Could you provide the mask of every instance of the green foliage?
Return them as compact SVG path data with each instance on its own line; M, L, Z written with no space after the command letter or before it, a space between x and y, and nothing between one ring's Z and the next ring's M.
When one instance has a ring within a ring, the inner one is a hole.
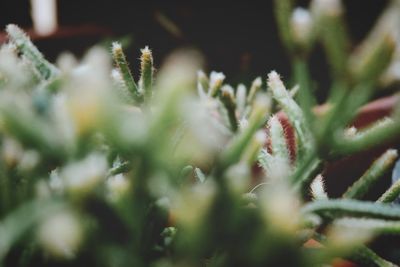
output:
M297 88L289 92L277 72L270 72L265 83L258 77L248 88L242 84L235 88L225 82L224 73L212 72L208 75L201 71L201 58L194 50L174 53L155 75L151 50L142 49L140 78L136 83L120 45L114 42L111 55L99 47L90 50L80 62L70 55L61 56L56 66L48 62L19 28L13 24L7 27L10 39L0 50L0 266L53 266L60 263L66 266L314 266L330 265L338 257L349 259L364 266L394 266L368 247L369 241L379 235L400 235L400 208L390 203L398 196L400 187L397 182L375 202L362 200L397 158L396 150L390 149L375 161L362 177L345 192L342 199L330 199L322 174L333 159L338 159L388 143L400 134L399 112L364 129L349 128L360 107L374 97L375 89L388 82L386 75L391 64L399 64L394 54L398 46L389 27L384 27L395 14L399 16L398 0L392 2L377 23L382 26L375 28L359 49L351 49L340 0L313 0L310 13L307 9L294 9L295 1L275 0L278 28L293 64L293 75ZM315 99L307 61L314 45L318 41L323 43L332 73L332 89L323 112L314 113ZM307 247L303 244L312 238L323 244L320 248Z

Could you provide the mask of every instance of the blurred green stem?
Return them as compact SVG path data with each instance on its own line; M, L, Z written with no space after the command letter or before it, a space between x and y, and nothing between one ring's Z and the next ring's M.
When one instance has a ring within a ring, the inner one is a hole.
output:
M314 95L313 95L310 76L308 65L306 59L302 57L297 56L293 61L293 71L296 83L300 86L299 92L298 93L298 97L299 103L304 113L307 122L311 127L314 120L314 114L312 113L312 109L317 103Z

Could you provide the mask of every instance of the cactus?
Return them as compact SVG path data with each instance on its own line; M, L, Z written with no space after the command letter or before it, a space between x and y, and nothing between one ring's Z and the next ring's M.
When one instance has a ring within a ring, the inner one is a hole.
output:
M258 77L250 85L240 84L236 87L225 82L225 74L214 71L208 74L201 70L201 59L195 51L174 52L156 74L151 50L147 47L141 50L140 79L136 82L120 44L114 42L110 53L98 47L91 49L81 61L63 56L57 66L47 61L21 29L14 25L8 26L9 42L0 49L0 266L53 266L59 263L68 265L119 266L314 266L330 265L338 257L350 260L363 266L396 266L369 247L370 240L379 236L400 235L400 207L392 203L399 195L399 183L394 183L376 202L363 199L382 176L389 171L397 157L397 150L390 149L377 159L365 173L344 192L342 198L332 199L323 178L325 167L332 161L392 142L400 133L399 104L389 118L385 118L364 129L349 127L359 108L373 97L375 87L388 86L387 71L399 59L394 55L400 46L394 35L393 18L400 16L397 0L391 2L370 34L356 50L351 48L341 0L313 0L309 8L296 8L294 0L275 0L277 22L281 37L293 65L294 88L287 91L288 85L275 70L264 77ZM331 69L332 87L323 112L315 112L313 108L317 103L307 60L317 42L322 42ZM317 248L307 247L307 240L317 240L321 245ZM287 140L291 130L294 140Z

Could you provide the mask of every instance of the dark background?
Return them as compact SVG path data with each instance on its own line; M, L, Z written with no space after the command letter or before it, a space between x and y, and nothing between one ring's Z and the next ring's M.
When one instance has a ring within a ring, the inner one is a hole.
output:
M87 0L58 0L59 26L75 26L79 28L87 24L96 25L106 29L104 33L87 36L61 37L54 36L47 39L34 40L47 57L53 60L61 51L69 50L80 56L90 46L102 40L107 36L114 38L129 35L133 40L127 52L132 63L134 69L138 67L139 48L149 45L153 50L156 66L160 65L164 57L174 49L184 46L194 46L204 54L207 62L206 71L212 70L223 71L228 77L228 82L235 84L239 81L247 83L255 77L261 75L265 77L270 70L274 69L283 75L286 80L290 74L290 66L278 37L272 9L272 0L262 1L235 1L225 2L193 1L150 1L116 0L99 0L95 1ZM382 0L345 0L346 14L349 29L355 44L363 38L388 1ZM29 0L0 0L0 28L4 28L8 23L15 23L27 29L31 27ZM327 87L329 83L324 57L318 46L311 59L313 76L322 89ZM182 33L181 37L174 36L163 27L156 18L157 13L162 13L177 25ZM310 1L297 1L299 5L306 6Z

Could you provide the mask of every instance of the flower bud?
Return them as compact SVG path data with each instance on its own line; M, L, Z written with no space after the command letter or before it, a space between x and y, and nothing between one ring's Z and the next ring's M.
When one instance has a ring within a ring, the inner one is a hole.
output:
M77 217L73 214L71 212L65 211L53 215L45 220L40 226L38 230L38 239L45 251L55 257L64 258L73 258L77 251L83 240L83 231L81 223Z
M118 174L116 175L108 178L107 181L107 187L109 191L110 195L111 200L116 200L123 195L129 190L130 184L129 180L122 174Z
M311 15L309 11L303 8L297 8L293 11L290 23L294 42L303 47L308 45L310 41L312 36L313 26L313 20Z
M107 172L107 162L106 158L102 155L98 154L91 154L81 161L73 163L64 168L61 172L61 176L64 180L65 185L67 190L73 193L80 195L84 194L90 191L103 180L104 180Z
M313 11L313 12L317 17L322 16L338 16L342 14L343 12L343 8L341 0L313 0L311 3L311 7Z
M212 71L210 75L209 88L210 86L209 95L213 97L214 97L218 94L219 90L222 86L225 76L222 72L218 72Z

